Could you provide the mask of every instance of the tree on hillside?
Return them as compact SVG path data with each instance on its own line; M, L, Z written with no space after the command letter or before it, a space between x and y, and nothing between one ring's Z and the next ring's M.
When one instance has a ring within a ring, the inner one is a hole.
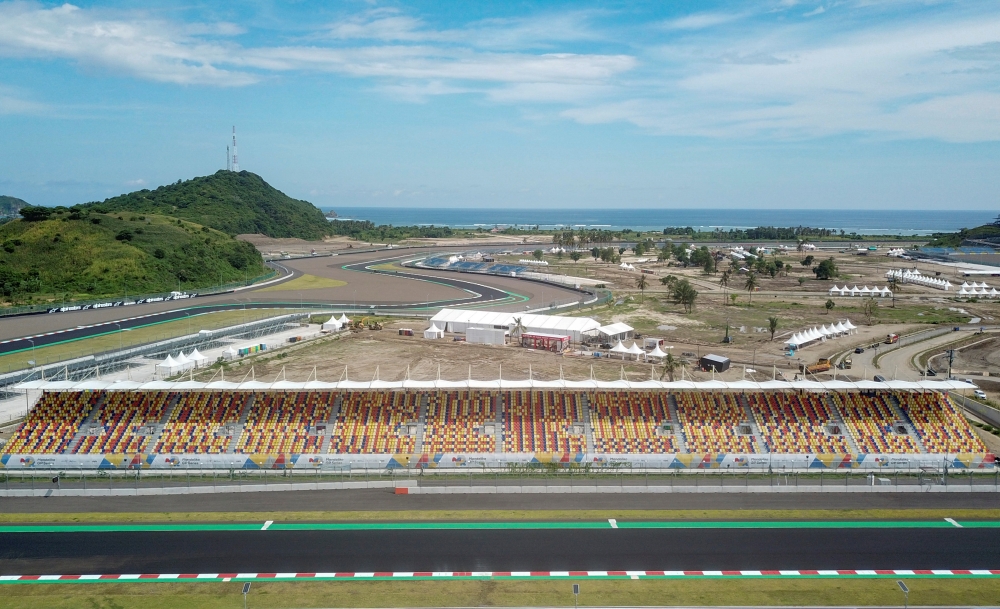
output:
M759 281L757 277L756 273L751 272L747 276L744 288L748 291L749 295L749 303L752 304L752 295L755 290L759 287Z
M685 312L690 313L693 309L698 293L687 279L681 279L673 284L671 291L671 296L676 304L680 304L684 306Z
M645 273L640 273L636 279L636 287L640 290L641 296L641 302L644 302L644 292L648 285L647 277Z
M813 268L813 271L816 275L817 279L822 280L827 280L835 278L838 274L838 270L833 258L821 261L820 264Z
M768 329L770 333L770 340L773 341L774 339L774 335L779 325L779 317L773 316L768 318Z
M867 297L863 303L863 314L868 325L873 325L877 319L878 311L878 301L873 297Z
M47 220L52 215L53 211L51 208L40 206L28 205L21 208L20 213L23 219L27 222L34 222Z

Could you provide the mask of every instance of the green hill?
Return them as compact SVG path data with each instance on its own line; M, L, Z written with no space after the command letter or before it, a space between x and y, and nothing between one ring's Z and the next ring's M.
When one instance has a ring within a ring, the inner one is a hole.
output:
M927 245L939 247L960 247L965 240L985 240L1000 243L1000 225L994 224L983 225L972 229L963 229L956 233L936 233L931 236L935 238Z
M28 205L29 204L21 199L9 196L0 195L0 216L16 216L20 209Z
M177 217L224 232L230 235L258 233L277 238L294 237L317 241L330 233L329 223L322 211L306 201L293 199L268 184L258 175L246 171L236 172L221 170L214 174L164 186L151 191L146 189L82 206L90 210L101 213L125 212L143 214L155 214Z
M25 218L0 225L0 299L7 302L42 302L52 299L78 300L94 297L165 292L177 289L189 290L256 277L266 272L260 255L254 247L220 231L182 220L154 214L98 213L92 209L40 208L30 206L24 210Z

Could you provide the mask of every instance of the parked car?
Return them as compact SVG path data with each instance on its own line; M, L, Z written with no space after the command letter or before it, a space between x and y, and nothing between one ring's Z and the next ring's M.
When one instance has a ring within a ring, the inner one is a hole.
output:
M980 400L986 400L987 396L983 390L978 389L974 391L974 397Z
M887 379L884 376L880 375L875 375L872 379L876 382L886 382Z
M926 376L936 376L936 372L934 369L930 368L929 367L926 371Z
M855 347L854 353L859 354L864 353L865 349L862 347L857 347L856 349Z

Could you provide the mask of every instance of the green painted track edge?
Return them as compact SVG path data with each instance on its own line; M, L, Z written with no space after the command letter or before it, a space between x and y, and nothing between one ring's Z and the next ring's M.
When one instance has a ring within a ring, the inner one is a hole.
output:
M1000 528L1000 521L959 521L960 528L946 521L916 521L726 521L670 522L616 522L618 529L739 529L754 528L777 529L839 529ZM563 529L571 530L590 529L613 530L608 521L585 521L581 522L401 522L379 523L303 523L275 522L268 526L269 531L337 530L346 531L371 530L540 530ZM154 532L233 531L249 531L262 530L264 522L251 523L210 523L192 524L186 523L128 524L0 525L0 533Z

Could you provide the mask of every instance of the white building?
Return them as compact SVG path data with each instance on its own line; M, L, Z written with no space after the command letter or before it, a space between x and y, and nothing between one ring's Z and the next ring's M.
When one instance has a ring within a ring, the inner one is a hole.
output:
M491 328L513 332L516 324L515 320L519 318L525 332L534 333L546 333L570 336L571 342L582 343L585 336L593 336L601 326L600 322L590 318L519 313L482 311L455 309L443 309L430 319L433 324L447 332L466 333L469 328Z

